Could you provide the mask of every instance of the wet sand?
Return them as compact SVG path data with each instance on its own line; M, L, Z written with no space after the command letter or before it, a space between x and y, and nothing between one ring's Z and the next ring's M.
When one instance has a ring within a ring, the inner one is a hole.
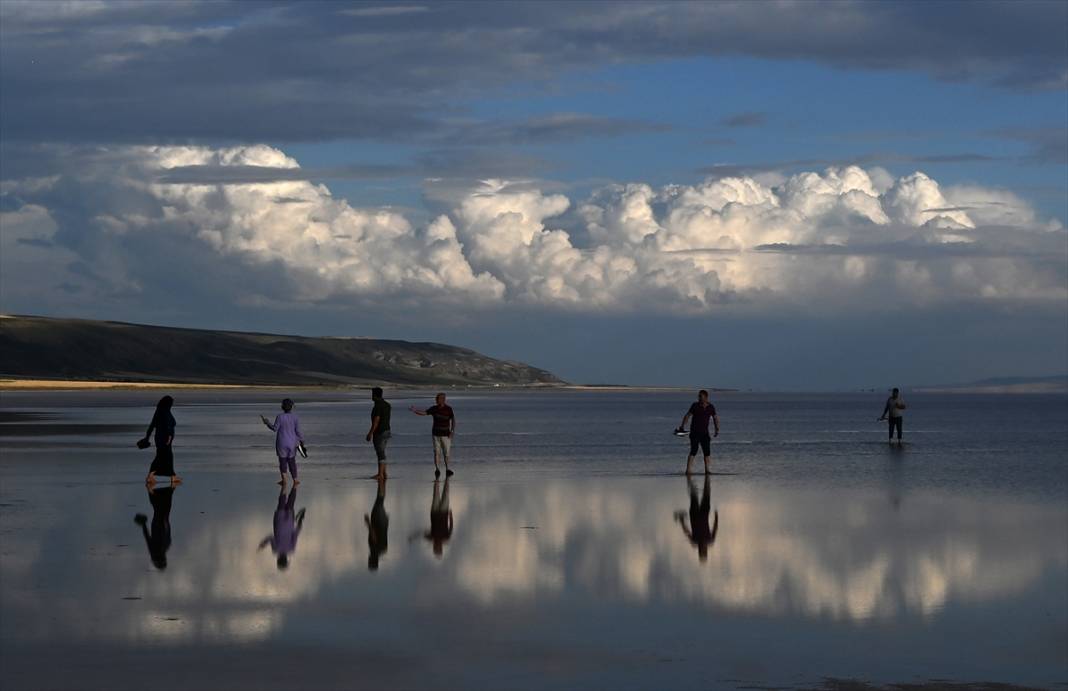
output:
M266 404L227 396L176 409L180 429L175 464L187 482L149 494L140 482L152 452L136 452L122 430L44 437L0 433L0 680L3 689L415 689L882 688L1056 688L1068 678L1068 513L1061 488L957 486L937 482L920 442L903 456L857 445L870 470L860 483L828 475L768 473L724 444L715 477L679 476L674 441L610 462L564 447L539 458L521 429L507 442L475 429L474 412L489 416L503 398L454 401L468 429L454 478L434 483L425 430L417 419L398 418L393 476L384 486L361 478L374 472L371 454L357 439L366 411L364 400L297 404L320 443L302 464L298 493L279 495L269 436L241 422ZM40 396L5 414L0 425L118 425L145 412L118 393L71 400L52 410ZM549 395L547 419L576 414ZM342 430L326 444L326 428Z

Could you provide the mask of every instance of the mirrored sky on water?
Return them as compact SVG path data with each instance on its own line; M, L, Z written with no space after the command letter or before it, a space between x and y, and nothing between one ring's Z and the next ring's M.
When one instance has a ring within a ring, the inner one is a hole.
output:
M376 662L360 686L523 688L611 686L622 688L729 686L755 682L802 685L837 676L885 682L937 678L1050 685L1068 679L1068 517L1063 483L1045 489L945 481L957 466L923 449L939 445L920 434L899 454L814 424L780 454L819 472L760 472L751 452L726 445L747 408L774 404L720 398L725 444L717 449L716 476L682 478L680 451L668 435L663 452L617 442L609 447L618 462L592 448L612 436L575 434L566 422L590 403L554 393L527 409L537 439L479 439L479 424L499 435L505 416L487 422L509 397L455 400L461 431L466 417L471 446L457 436L457 476L434 484L423 423L395 403L399 443L394 475L383 487L357 477L371 472L370 454L356 443L366 414L362 399L298 405L306 420L351 418L350 447L312 446L297 493L278 495L269 434L250 449L235 431L219 437L215 451L190 428L206 409L225 427L244 418L253 401L217 401L198 412L180 407L176 464L186 484L149 495L139 481L150 457L129 448L137 432L105 431L78 453L70 436L3 436L0 591L5 687L34 686L43 658L104 650L121 660L187 653L205 661L186 681L239 678L261 688L286 679L227 669L220 652L266 662L296 650L322 656L321 665L301 671L307 687L348 687L336 675L356 659ZM41 425L136 422L149 413L118 396L80 400L109 406L65 406ZM135 679L91 660L83 661L85 687L137 687ZM1063 475L1063 459L1029 437L1020 455ZM808 402L800 415L811 423L846 404ZM949 436L952 428L917 409L914 427ZM836 479L851 462L873 466L857 482ZM532 448L559 428L556 451L539 456ZM1027 400L998 399L1009 420ZM591 408L627 407L609 396L594 396ZM777 433L751 435L749 446L774 443ZM940 402L944 422L955 404Z

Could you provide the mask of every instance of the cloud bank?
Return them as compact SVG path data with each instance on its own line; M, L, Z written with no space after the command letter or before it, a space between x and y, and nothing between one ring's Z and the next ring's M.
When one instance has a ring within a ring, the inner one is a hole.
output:
M389 208L359 208L299 175L299 163L277 148L258 146L222 148L187 146L62 150L63 168L49 175L4 181L0 195L5 303L42 292L87 302L103 296L148 300L167 289L220 296L249 304L292 303L316 305L510 307L578 312L714 314L786 306L799 310L882 309L963 301L1017 300L1045 302L1066 300L1065 230L1057 221L1042 221L1025 201L1010 192L976 186L945 187L920 171L896 179L881 169L830 168L770 182L745 175L656 188L640 182L602 186L583 199L572 199L536 181L488 180L446 192L447 212L419 222L411 212ZM173 177L173 171L226 171L278 171L264 182L221 176Z
M852 1L814 6L803 2L628 3L454 2L389 6L316 3L233 2L69 3L10 0L0 4L0 113L6 137L31 141L182 142L195 138L248 142L373 137L402 139L441 135L466 99L518 83L550 83L564 73L630 62L737 56L769 60L799 60L844 69L916 71L943 80L988 83L1019 89L1064 89L1068 84L1065 47L1068 5L1045 1L882 3ZM517 130L519 140L563 129L582 129L583 124L551 122Z

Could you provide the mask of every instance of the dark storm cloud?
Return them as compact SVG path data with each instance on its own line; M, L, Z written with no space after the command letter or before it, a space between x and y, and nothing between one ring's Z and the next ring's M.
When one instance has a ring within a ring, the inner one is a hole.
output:
M759 112L746 112L744 113L739 113L724 119L721 123L723 126L732 128L760 126L766 123L767 117L765 113Z
M994 131L992 135L1006 139L1014 140L1028 144L1032 150L1021 158L1024 162L1043 164L1068 164L1068 128L1062 127L1049 127L1045 128L1011 128Z
M858 256L888 256L900 259L928 259L942 257L968 257L1041 256L1034 252L1006 252L962 242L951 242L936 244L925 244L902 242L863 245L857 244L844 245L830 244L802 244L774 243L755 246L754 251L781 254L810 255Z
M565 141L593 137L610 137L641 133L667 132L671 129L669 125L651 122L603 117L580 113L557 113L546 116L532 118L518 122L498 122L474 123L461 127L446 128L441 138L449 141L474 144L529 144Z
M768 59L807 60L842 68L919 70L941 79L991 82L1015 88L1061 88L1065 87L1067 3L1040 2L910 2L888 3L846 2L813 5L806 3L444 3L402 5L317 3L3 3L0 7L0 114L5 139L89 141L308 141L341 138L403 139L440 136L455 118L467 115L458 107L466 99L518 81L552 80L568 70L621 62L704 56L750 56ZM604 133L607 122L537 122L510 134L522 138L585 136Z
M53 243L47 240L36 238L17 238L16 241L19 244L44 248L49 248L53 246Z
M408 167L385 165L358 165L327 168L291 168L243 165L192 165L171 168L157 178L159 183L182 184L242 184L302 180L326 180L349 179L360 180L391 179L412 174L414 169Z
M697 173L715 178L743 176L776 171L783 171L805 168L856 165L860 166L902 164L980 163L985 163L1005 160L1004 158L973 152L959 152L961 153L918 155L891 153L865 153L850 157L795 159L745 164L724 163L707 166L696 169Z

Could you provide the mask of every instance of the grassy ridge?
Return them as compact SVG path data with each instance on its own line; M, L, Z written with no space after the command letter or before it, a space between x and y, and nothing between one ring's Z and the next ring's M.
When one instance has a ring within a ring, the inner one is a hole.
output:
M514 385L561 384L560 380L550 373L521 363L493 359L471 350L443 344L371 339L320 338L151 326L113 322L22 316L0 318L0 377L15 378L265 385L306 385L383 383L413 385L431 384Z

